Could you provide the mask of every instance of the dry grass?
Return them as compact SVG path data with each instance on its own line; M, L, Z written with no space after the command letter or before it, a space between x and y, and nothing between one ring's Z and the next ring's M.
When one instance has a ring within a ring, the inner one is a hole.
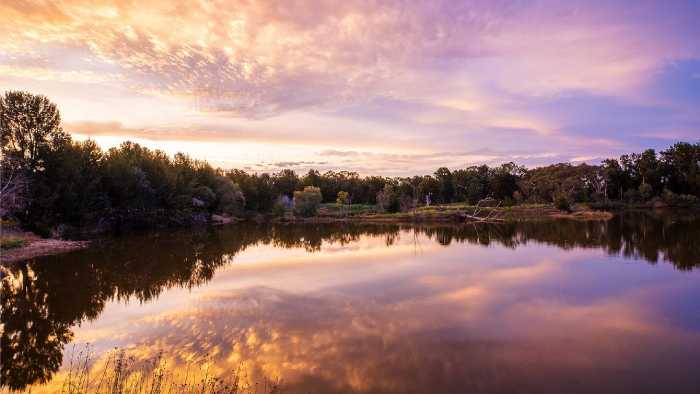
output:
M251 384L244 368L240 367L223 375L214 375L209 368L210 362L186 364L184 374L181 368L174 368L165 362L161 353L149 359L139 360L122 349L115 349L108 354L100 367L94 368L92 360L93 355L89 344L76 352L75 348L69 359L65 378L60 386L60 392L67 394L178 394L204 394L217 393L240 394L270 394L281 393L281 382L264 381Z

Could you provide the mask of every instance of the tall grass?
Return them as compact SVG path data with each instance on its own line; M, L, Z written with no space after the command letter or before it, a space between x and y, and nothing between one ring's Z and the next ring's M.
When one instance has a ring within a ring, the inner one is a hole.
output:
M250 383L245 368L239 367L222 375L216 375L210 372L211 362L206 361L197 365L190 363L184 366L184 375L181 368L174 368L164 360L162 352L145 360L138 359L125 350L116 348L107 354L101 367L94 368L93 358L94 354L90 346L86 345L76 351L75 346L69 360L60 392L66 394L179 394L207 394L211 393L244 394L274 394L281 393L281 382L266 380Z

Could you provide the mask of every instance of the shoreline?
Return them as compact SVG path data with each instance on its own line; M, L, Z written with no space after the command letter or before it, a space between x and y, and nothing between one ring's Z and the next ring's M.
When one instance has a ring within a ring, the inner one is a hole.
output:
M423 209L412 212L357 214L351 215L328 214L309 217L292 217L271 218L262 221L269 221L273 223L332 223L341 222L364 223L437 223L465 224L476 223L499 223L523 221L537 221L559 219L582 221L592 221L609 220L614 217L615 212L595 210L588 208L579 208L569 212L562 211L550 206L535 206L496 208L482 208L480 215L475 215L463 209L446 206L436 206L435 209L427 210Z
M444 205L418 209L413 212L383 213L370 212L350 214L331 213L325 211L316 216L308 217L287 216L283 217L258 216L243 218L230 218L223 220L215 215L205 226L219 226L248 221L276 224L323 224L327 223L380 224L409 224L413 223L430 224L493 224L513 222L531 222L551 220L594 221L606 221L612 219L619 210L610 211L593 209L583 206L576 206L572 212L561 211L549 205L539 205L504 207L485 207L476 215L464 206ZM11 232L3 235L21 239L27 243L22 246L1 250L0 263L5 264L19 262L35 258L66 253L90 247L91 241L85 240L67 240L55 238L42 238L32 233ZM635 210L635 207L627 207L621 211Z
M90 241L75 241L50 238L42 238L32 233L21 233L19 234L11 234L15 237L23 240L26 244L22 246L2 250L0 254L0 263L5 264L9 264L29 260L34 258L66 253L86 248L90 245Z

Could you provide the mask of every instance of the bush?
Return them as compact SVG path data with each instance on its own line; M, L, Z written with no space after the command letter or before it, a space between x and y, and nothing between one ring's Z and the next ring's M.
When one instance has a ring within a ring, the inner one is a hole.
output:
M564 194L559 194L555 197L554 202L554 206L561 211L572 212L571 205L569 198Z
M525 199L523 195L520 191L515 191L513 194L513 199L515 202L515 204L519 204L518 205L523 203Z
M700 202L698 197L692 195L684 194L676 194L669 190L665 190L662 195L663 201L667 204L671 206L682 207L690 207L698 205Z
M649 200L652 196L653 194L653 190L652 186L646 183L642 183L639 187L639 193L642 200L645 201Z
M287 211L292 210L293 206L292 200L286 195L279 195L272 207L272 215L276 217L281 217L285 215Z
M337 195L336 202L336 204L342 206L350 203L350 200L349 193L344 191L339 191Z
M642 202L642 195L639 190L635 189L629 189L624 193L623 198L624 200L629 203L637 203Z
M243 212L245 205L245 198L241 190L238 185L234 183L229 179L221 177L216 187L216 194L218 197L217 211L231 215L239 214Z
M294 191L294 210L295 214L306 217L308 217L316 215L322 199L320 188L312 186L306 186L303 191Z
M387 184L382 191L378 193L376 198L379 209L385 212L394 213L400 211L401 205L399 197L392 185Z
M202 204L201 207L204 208L208 208L216 199L216 194L209 187L205 186L199 186L193 190L193 198L197 199L197 204Z
M7 237L9 238L4 238L0 239L0 248L3 249L7 249L18 248L24 246L27 242L25 239L12 237Z
M403 195L399 198L400 210L403 212L409 212L415 210L418 204L418 201L412 197L408 195Z

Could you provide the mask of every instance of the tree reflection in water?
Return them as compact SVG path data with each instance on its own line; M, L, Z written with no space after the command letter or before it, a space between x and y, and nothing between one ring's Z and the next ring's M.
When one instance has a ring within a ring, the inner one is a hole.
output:
M564 221L510 223L494 225L368 225L338 224L276 225L242 224L228 227L162 233L105 240L86 250L2 267L2 384L10 389L21 389L31 384L47 382L61 366L64 345L73 339L71 327L99 316L107 302L135 299L142 303L152 300L165 290L174 287L193 288L210 280L218 268L232 261L234 256L248 247L261 244L284 248L303 248L310 252L319 251L324 244L344 245L358 241L363 236L384 237L388 247L405 231L422 234L442 245L449 245L454 242L487 245L495 243L512 249L531 242L557 246L564 249L579 248L599 248L610 254L642 259L652 263L667 261L680 270L692 270L700 265L700 217L687 214L657 214L646 212L620 215L606 222L586 222Z

